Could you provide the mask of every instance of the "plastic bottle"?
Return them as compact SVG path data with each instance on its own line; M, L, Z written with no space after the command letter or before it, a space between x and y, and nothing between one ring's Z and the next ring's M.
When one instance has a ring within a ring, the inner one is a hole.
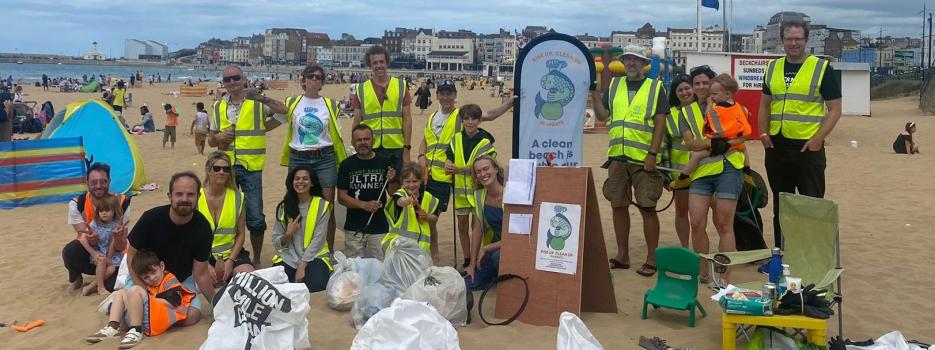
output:
M772 255L767 265L767 271L769 275L769 282L771 283L778 284L783 270L782 262L781 249L777 247L772 249Z
M781 297L787 291L788 287L787 282L787 278L791 276L790 268L788 264L782 264L782 278L780 282L777 287L777 296Z

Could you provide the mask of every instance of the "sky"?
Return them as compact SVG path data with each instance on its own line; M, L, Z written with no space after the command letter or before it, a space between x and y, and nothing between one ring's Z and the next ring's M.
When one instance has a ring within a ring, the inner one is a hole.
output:
M99 50L108 57L122 56L125 38L152 40L168 44L170 51L194 47L199 43L213 37L225 39L259 33L271 27L291 27L326 33L335 38L346 32L358 38L381 37L384 30L399 27L420 27L447 30L467 29L479 33L495 33L500 28L520 30L527 25L547 26L563 33L608 36L612 30L634 31L648 21L660 32L667 27L692 28L696 21L696 2L692 0L470 0L439 1L381 0L261 0L248 1L152 0L138 1L116 0L0 0L6 32L0 39L0 52L43 53L78 56L89 50L91 42L97 41ZM802 12L812 17L812 23L840 28L860 30L864 36L877 35L882 27L883 35L921 37L923 0L740 0L734 5L733 28L734 33L750 33L756 24L765 25L771 16L780 11ZM722 23L722 12L703 8L703 26Z

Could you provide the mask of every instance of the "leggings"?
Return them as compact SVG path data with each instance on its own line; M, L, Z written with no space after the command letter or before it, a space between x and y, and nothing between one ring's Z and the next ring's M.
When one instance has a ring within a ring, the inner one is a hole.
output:
M330 277L331 272L327 265L320 259L315 259L306 265L303 282L307 287L310 293L318 292L326 289L327 283ZM295 275L297 270L284 262L279 262L274 264L274 266L282 266L290 282L295 282Z
M65 245L62 251L62 256L65 268L68 270L69 278L69 282L73 282L82 276L82 274L91 275L96 275L96 266L91 263L91 256L78 240L74 240ZM109 291L113 291L114 286L116 279L117 273L115 272L104 281L105 287Z

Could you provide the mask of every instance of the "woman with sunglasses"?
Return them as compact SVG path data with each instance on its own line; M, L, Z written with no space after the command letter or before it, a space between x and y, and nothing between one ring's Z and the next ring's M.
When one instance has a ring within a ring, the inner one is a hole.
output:
M250 257L250 252L243 248L245 238L246 226L243 193L237 189L232 171L230 157L223 151L214 151L209 156L205 164L205 174L204 185L198 200L198 209L209 222L214 234L211 257L208 262L213 266L212 275L216 285L224 284L232 277L240 272L249 272L254 270Z
M325 289L332 270L329 257L331 253L326 234L327 224L332 211L331 203L322 197L322 188L313 169L307 165L298 165L290 170L286 179L286 194L276 209L276 221L272 236L272 241L276 254L273 259L274 266L282 266L291 283L305 283L310 292L317 292Z
M305 165L312 169L320 182L322 197L333 204L335 199L335 187L337 182L338 166L346 157L346 152L339 128L338 116L339 108L331 99L320 95L325 76L324 69L315 63L304 68L301 78L301 83L305 94L287 98L285 102L288 109L288 131L281 151L280 164L287 167L291 170L300 165ZM333 213L328 223L328 240L329 246L334 244L335 223Z

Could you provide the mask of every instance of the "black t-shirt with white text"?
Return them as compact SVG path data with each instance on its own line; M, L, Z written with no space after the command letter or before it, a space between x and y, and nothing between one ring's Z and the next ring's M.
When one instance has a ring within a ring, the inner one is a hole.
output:
M393 164L385 157L378 155L371 159L363 160L354 155L348 157L340 164L338 176L337 189L346 191L349 196L361 201L370 201L380 199L382 203L386 203L387 196L379 197L385 181L387 169ZM366 225L367 229L362 233L371 234L385 234L389 230L384 214L379 211L372 215L372 219L368 227L367 221L371 213L359 208L348 208L344 227L345 231L354 232L362 231Z
M213 240L213 233L209 222L198 210L194 210L191 220L183 225L177 225L171 221L169 216L170 206L166 205L153 208L143 213L129 234L128 239L131 246L137 250L149 250L155 252L164 263L167 271L175 275L179 281L183 281L192 275L193 261L206 262L210 258Z

